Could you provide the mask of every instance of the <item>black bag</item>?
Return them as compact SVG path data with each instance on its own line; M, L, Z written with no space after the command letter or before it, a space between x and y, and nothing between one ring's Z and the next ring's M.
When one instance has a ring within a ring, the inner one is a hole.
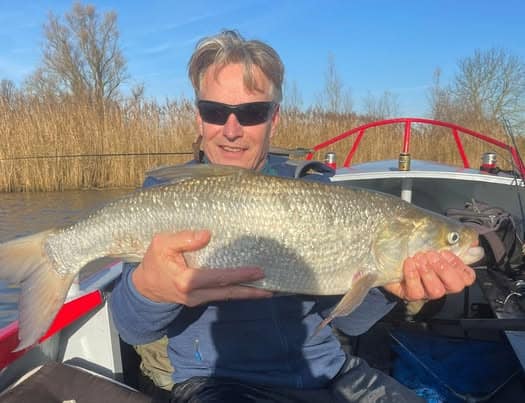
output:
M512 215L508 212L498 207L491 206L479 201L473 200L470 202L465 202L465 209L447 209L446 215L476 229L480 235L480 243L485 251L485 258L477 264L491 268L495 268L509 273L516 272L516 268L520 266L522 262L522 243L517 234L517 229Z
M0 395L0 403L61 403L71 401L78 403L151 403L151 398L114 381L89 373L82 369L55 362L48 362L29 377Z

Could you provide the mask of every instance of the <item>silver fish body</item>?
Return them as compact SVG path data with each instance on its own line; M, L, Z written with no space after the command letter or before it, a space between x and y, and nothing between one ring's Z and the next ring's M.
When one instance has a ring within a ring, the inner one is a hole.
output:
M0 278L31 285L31 293L48 280L34 272L49 271L57 290L53 297L53 307L47 314L52 317L36 323L40 329L23 332L23 326L34 326L34 309L27 303L20 312L21 345L30 345L46 330L64 299L72 279L88 262L104 256L120 257L128 261L140 261L154 233L190 229L209 229L212 235L210 243L204 248L186 255L187 263L195 267L214 269L250 266L262 267L266 277L250 285L277 291L320 295L357 294L356 299L346 303L335 315L345 314L358 305L370 287L401 280L403 260L419 251L450 249L469 264L480 258L480 248L471 248L478 236L474 231L446 218L418 208L395 197L360 189L267 176L236 168L212 166L188 166L177 169L172 184L143 190L109 204L85 219L69 227L50 231L0 245ZM34 258L21 262L14 257L22 244L26 250L31 243L44 251L33 251ZM50 297L47 291L36 296L26 295L25 300L40 304ZM44 255L45 265L40 261Z

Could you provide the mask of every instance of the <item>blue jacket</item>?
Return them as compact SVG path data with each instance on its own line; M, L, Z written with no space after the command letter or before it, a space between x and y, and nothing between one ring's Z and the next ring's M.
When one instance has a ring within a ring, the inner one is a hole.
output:
M183 305L152 302L138 293L131 280L131 274L136 266L126 264L122 276L112 293L110 304L114 321L123 340L132 345L148 343L167 335L169 339L168 354L174 368L173 379L175 383L197 376L218 376L235 378L247 382L296 388L321 388L336 375L347 358L331 328L326 327L313 337L316 327L341 298L300 295L277 296L261 300L242 300L211 303L194 308L190 308ZM357 335L365 332L377 321L392 309L394 305L379 289L372 289L362 303L351 315L333 320L331 324L349 335ZM304 171L301 166L290 165L284 158L270 156L263 172L283 176L303 176ZM305 179L328 181L328 172L321 174L306 174ZM153 185L159 182L153 178L146 178L145 185Z

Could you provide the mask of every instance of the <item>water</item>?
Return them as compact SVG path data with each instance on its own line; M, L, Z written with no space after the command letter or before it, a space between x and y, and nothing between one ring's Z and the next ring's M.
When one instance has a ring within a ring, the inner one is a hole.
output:
M99 207L112 200L132 191L128 189L110 190L69 191L61 192L25 193L0 193L0 242L6 241L54 227L59 227L73 223L87 214L92 210ZM17 318L18 288L9 286L4 282L0 281L0 329L4 326Z

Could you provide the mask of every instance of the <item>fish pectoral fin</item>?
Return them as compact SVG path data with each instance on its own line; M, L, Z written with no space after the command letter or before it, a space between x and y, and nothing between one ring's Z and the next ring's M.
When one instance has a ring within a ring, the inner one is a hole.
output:
M349 315L356 307L360 305L378 278L377 274L373 273L365 273L367 274L358 273L354 278L351 288L343 297L337 305L323 321L318 326L315 333L316 333L337 317Z

